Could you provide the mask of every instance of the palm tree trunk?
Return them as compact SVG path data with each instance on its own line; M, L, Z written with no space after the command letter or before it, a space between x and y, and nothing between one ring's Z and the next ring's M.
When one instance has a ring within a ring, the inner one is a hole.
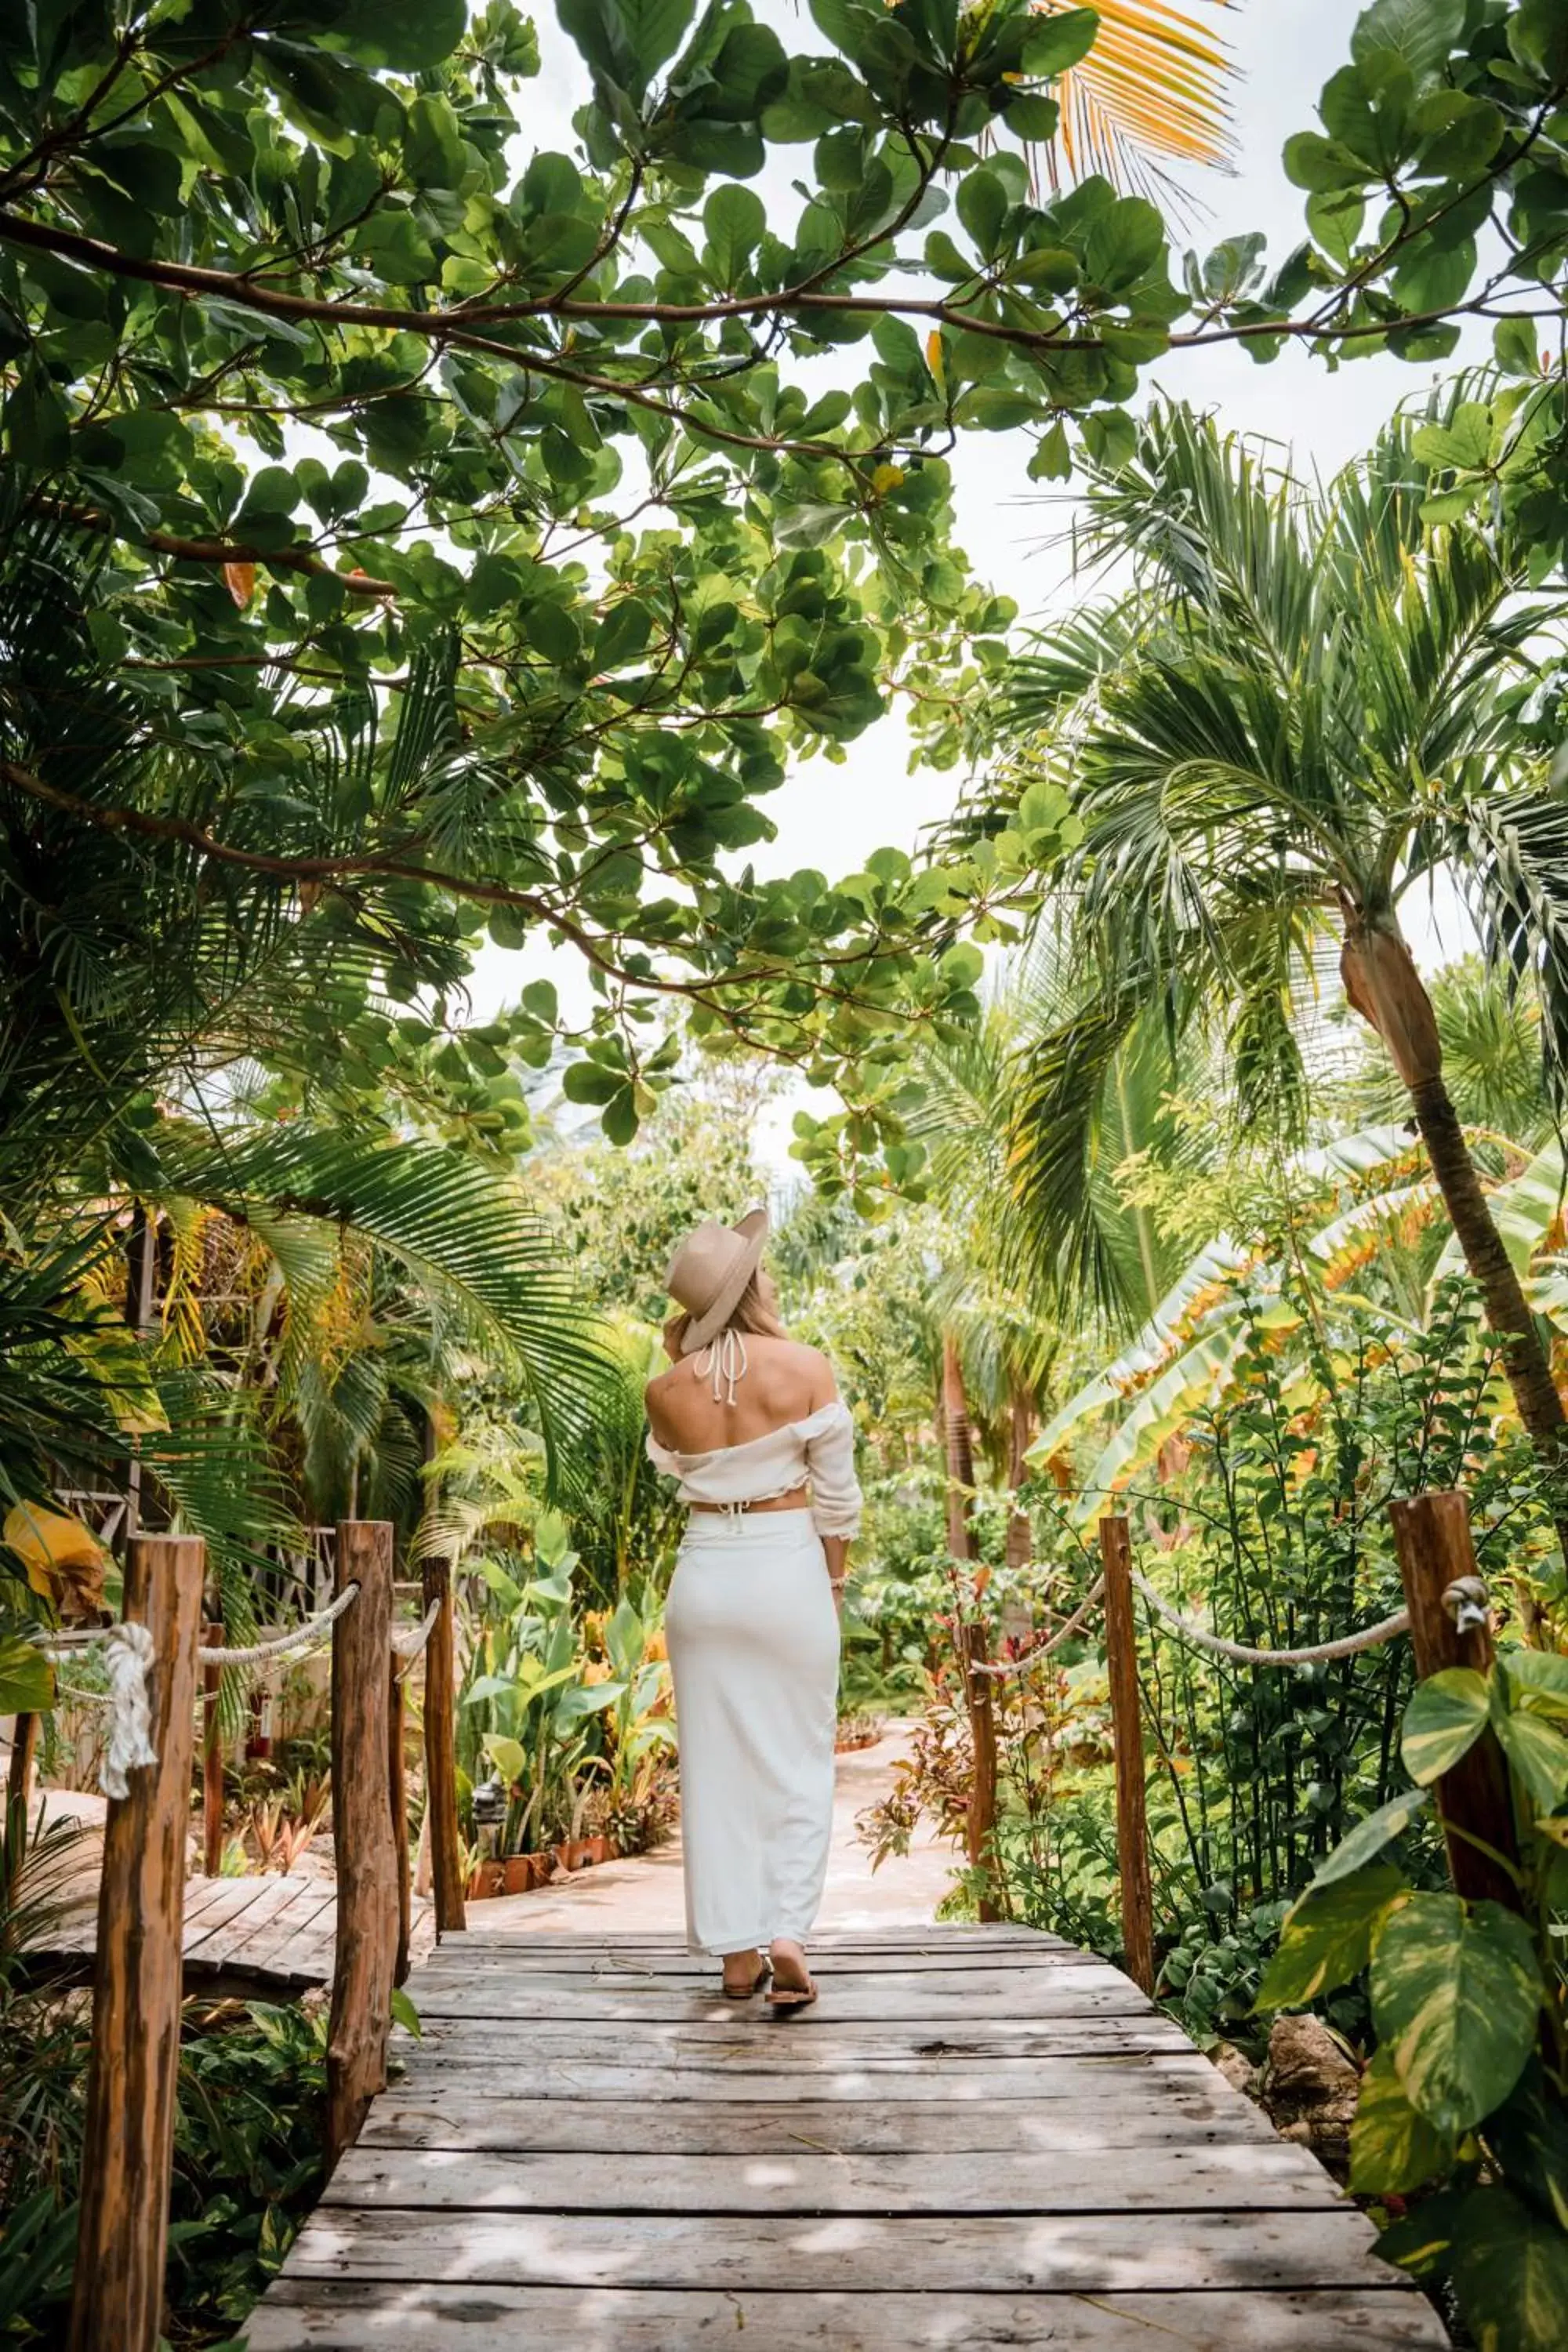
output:
M973 1751L972 1782L966 1822L966 1855L972 1869L984 1869L990 1862L996 1811L997 1754L991 1677L981 1670L988 1657L984 1623L961 1604L959 1614L959 1661L963 1676ZM968 1563L975 1555L969 1513L974 1481L973 1439L961 1359L955 1337L950 1332L942 1334L942 1421L948 1481L947 1509L949 1549L954 1559ZM984 1922L1000 1916L996 1905L987 1893L978 1899L978 1916Z
M1029 1513L1019 1506L1016 1497L1027 1476L1027 1451L1034 1433L1034 1402L1027 1388L1015 1376L1009 1386L1009 1460L1008 1483L1013 1500L1007 1527L1005 1557L1008 1569L1018 1570L1027 1565L1032 1558L1032 1527Z
M1547 1473L1552 1520L1568 1561L1568 1421L1536 1323L1494 1220L1443 1076L1442 1052L1431 1001L1392 915L1375 926L1348 906L1342 971L1349 1000L1383 1038L1410 1097L1428 1160L1470 1275L1481 1293L1487 1323L1500 1339L1506 1371L1523 1424Z

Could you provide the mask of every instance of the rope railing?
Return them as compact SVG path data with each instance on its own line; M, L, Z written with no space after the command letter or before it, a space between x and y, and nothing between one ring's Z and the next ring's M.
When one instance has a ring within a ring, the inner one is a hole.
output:
M416 1624L393 1629L390 1643L394 1654L402 1663L398 1674L399 1681L406 1677L425 1650L441 1612L442 1599L438 1596L431 1601L422 1620Z
M1405 1608L1362 1631L1325 1642L1301 1647L1268 1649L1233 1642L1210 1632L1171 1604L1139 1570L1132 1570L1131 1581L1143 1599L1184 1641L1208 1654L1238 1664L1271 1666L1304 1664L1348 1656L1379 1645L1409 1631L1410 1612Z
M154 1657L153 1637L144 1624L122 1622L106 1628L57 1633L38 1646L55 1662L101 1646L109 1687L100 1691L65 1685L56 1694L79 1703L104 1705L110 1709L110 1729L99 1771L99 1785L105 1795L123 1800L128 1792L127 1770L159 1761L151 1741L148 1679ZM330 1638L331 1626L354 1601L360 1588L352 1580L326 1610L301 1624L245 1646L203 1647L201 1660L205 1667L242 1666L310 1651ZM197 1699L211 1698L212 1691L202 1691Z
M973 1672L997 1679L1021 1675L1063 1645L1082 1629L1092 1611L1103 1597L1105 1578L1101 1575L1072 1615L1047 1639L1010 1660L974 1662Z
M361 1589L357 1580L350 1581L327 1608L299 1625L243 1646L204 1646L200 1654L203 1665L221 1668L253 1664L320 1647L332 1626L356 1599Z

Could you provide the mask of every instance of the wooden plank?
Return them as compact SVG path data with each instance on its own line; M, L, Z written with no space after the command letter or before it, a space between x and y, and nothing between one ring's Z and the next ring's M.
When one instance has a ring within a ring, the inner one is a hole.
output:
M1132 2228L1121 2213L1039 2217L956 2216L934 2230L928 2216L808 2218L574 2214L569 2224L550 2214L404 2211L392 2226L384 2211L323 2207L306 2223L287 2261L293 2278L334 2276L592 2287L611 2279L621 2287L816 2291L920 2278L927 2291L965 2294L1024 2291L1100 2294L1127 2291L1312 2286L1365 2287L1379 2278L1371 2222L1347 2206L1303 2214L1189 2212L1141 2214Z
M1156 2013L1147 2019L1087 2018L1047 2021L1037 2028L1006 2021L992 2026L938 2019L888 2025L868 2021L836 2028L819 2013L785 2021L760 2010L728 2020L677 2025L650 2021L615 2023L584 2021L555 2023L437 2016L416 1999L424 2031L420 2042L402 2045L406 2061L499 2068L541 2062L702 2065L723 2062L758 2068L821 2072L910 2060L932 2066L1087 2053L1184 2053L1191 2046L1171 2021Z
M186 1937L184 1955L186 1965L201 1960L209 1941L219 1930L228 1926L251 1904L268 1900L270 1881L258 1874L238 1878L200 1882L207 1893L195 1932Z
M727 2000L708 1983L685 1990L652 1979L622 1982L454 1973L444 1969L429 1972L418 2003L422 2019L480 2017L489 2020L528 2019L552 2024L576 2021L728 2022L764 2012ZM1157 2013L1137 1989L1113 1970L1057 1970L1016 1973L967 1992L948 1991L945 1996L965 2021L1037 2021L1089 2018L1146 2020ZM945 2007L942 1979L915 1979L903 1985L891 1977L833 1979L825 1969L818 1978L822 1994L812 2024L931 2020Z
M740 2345L747 2352L997 2352L1000 2347L1067 2352L1427 2352L1447 2341L1429 2303L1391 2275L1388 2287L1268 2293L1120 2294L1113 2299L1058 2295L884 2294L628 2291L614 2285L590 2289L375 2284L282 2277L246 2326L249 2352L453 2352L463 2345L491 2352L700 2352L700 2347Z
M538 1953L526 1939L500 1939L471 1928L462 1945L447 1948L442 1965L475 1971L539 1972L556 1977L658 1977L667 1981L720 1981L720 1963L709 1956L596 1946ZM1068 1948L1025 1948L1016 1958L992 1951L944 1950L939 1947L911 1948L889 1954L816 1945L810 1947L816 1971L832 1976L879 1974L889 1969L902 1975L941 1974L950 1976L990 1975L1016 1965L1034 1969L1085 1966L1085 1956Z
M1296 2145L1253 2142L1206 2147L1144 2147L1131 2164L1125 2151L1106 2147L1015 2154L1003 2165L979 2165L964 2155L916 2152L831 2154L800 2146L741 2159L724 2154L566 2154L358 2147L344 2154L324 2194L323 2207L397 2210L405 2213L485 2212L668 2215L908 2214L954 2215L1137 2214L1186 2212L1334 2210L1342 2206L1342 2194L1312 2157Z
M331 1880L279 1877L276 1884L279 1891L263 1916L247 1912L239 1924L244 1931L233 1939L221 1938L225 1966L259 1974L277 1973L277 1958L298 1933L310 1928L336 1908Z
M639 2155L686 2154L751 2156L810 2149L833 2154L933 2150L954 2156L1228 2144L1248 2139L1271 2145L1275 2136L1261 2112L1214 2075L1212 2089L1186 2075L1134 2074L1109 2098L1105 2081L1076 2069L1037 2103L1010 2099L965 2104L924 2096L895 2101L752 2098L744 2104L706 2098L637 2104L637 2141ZM531 2079L514 2099L484 2086L437 2077L413 2093L395 2084L373 2106L358 2147L618 2154L627 2144L627 2104L621 2100L536 2098Z
M325 1900L315 1913L300 1920L288 1938L268 1952L268 1974L276 1980L291 1985L325 1984L331 1980L335 1952L336 1919L336 1897L329 1887Z
M1205 2088L1215 2080L1215 2070L1194 2052L1109 2057L1065 2056L1008 2063L942 2064L910 2058L814 2073L776 2061L781 2071L770 2073L735 2064L721 2054L680 2066L531 2058L506 2073L492 2063L488 2077L437 2058L428 2063L405 2045L405 2071L389 2096L409 2102L472 2096L489 2099L493 2110L550 2101L603 2100L619 2105L625 2118L635 2109L691 2102L874 2105L879 2108L940 2099L950 2108L1055 2100L1103 2101L1124 2083L1136 2085L1138 2097L1154 2096L1154 2078L1163 2076L1194 2088Z

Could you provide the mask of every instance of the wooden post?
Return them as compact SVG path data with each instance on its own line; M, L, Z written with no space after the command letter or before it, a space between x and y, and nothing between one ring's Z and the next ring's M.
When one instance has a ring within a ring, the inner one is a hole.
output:
M390 1523L347 1520L339 1523L336 1564L337 1590L357 1581L358 1597L333 1625L331 1700L333 1842L337 1889L335 1959L328 2040L327 2163L329 2173L358 2133L370 2101L384 2087L397 1935L397 1893L389 1788L385 1692L392 1622L394 1530Z
M977 1620L963 1620L960 1627L960 1662L963 1673L972 1738L973 1771L965 1834L966 1856L972 1869L988 1871L988 1885L995 1883L997 1873L992 1848L995 1824L998 1766L992 1677L982 1670L989 1656L984 1624ZM982 1922L994 1921L1003 1915L993 1893L986 1891L978 1897L977 1915Z
M7 1777L5 1810L6 1886L2 1891L8 1901L11 1887L20 1870L27 1842L32 1789L41 1718L36 1712L23 1711L14 1717L12 1745Z
M184 1891L191 1794L198 1632L205 1572L205 1544L195 1537L136 1537L130 1545L124 1580L124 1620L149 1627L155 1653L149 1673L150 1734L157 1762L131 1771L127 1798L110 1801L105 1826L81 2171L82 2195L68 2344L73 2352L153 2352L160 2336L179 2055Z
M202 1670L205 1698L203 1737L204 1870L208 1878L221 1875L224 1843L224 1762L219 1715L218 1696L221 1682L221 1667L205 1664ZM224 1625L221 1621L208 1623L204 1633L204 1647L221 1647L224 1640Z
M455 1747L455 1642L451 1571L448 1562L432 1559L423 1564L422 1595L426 1611L438 1599L440 1606L425 1649L424 1727L426 1768L426 1797L437 1934L467 1929L458 1814Z
M1129 1974L1147 1995L1153 1991L1152 1900L1146 1818L1142 1730L1139 1691L1129 1522L1124 1517L1107 1515L1100 1522L1099 1536L1104 1575L1104 1614L1108 1673L1114 1736L1118 1855L1123 1936Z
M1390 1514L1411 1624L1412 1651L1417 1676L1423 1680L1446 1668L1464 1665L1485 1673L1491 1664L1494 1650L1489 1628L1481 1624L1460 1633L1442 1597L1448 1585L1477 1574L1466 1496L1455 1491L1436 1491L1391 1501ZM1501 1749L1489 1727L1462 1759L1435 1784L1454 1889L1466 1899L1490 1899L1517 1911L1522 1907L1520 1889L1505 1870L1472 1840L1479 1840L1511 1863L1518 1853L1508 1771Z
M409 1974L412 1920L412 1892L408 1833L405 1747L406 1722L405 1662L395 1652L390 1657L387 1701L388 1787L396 1880L396 1937L394 1982L401 1987Z

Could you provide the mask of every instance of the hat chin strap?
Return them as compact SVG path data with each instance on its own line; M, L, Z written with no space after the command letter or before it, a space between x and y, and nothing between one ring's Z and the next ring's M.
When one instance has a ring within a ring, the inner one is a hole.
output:
M715 1402L726 1402L732 1407L736 1401L736 1385L749 1369L744 1337L732 1328L727 1328L705 1348L696 1351L692 1360L694 1374L700 1378L711 1376L711 1392Z

